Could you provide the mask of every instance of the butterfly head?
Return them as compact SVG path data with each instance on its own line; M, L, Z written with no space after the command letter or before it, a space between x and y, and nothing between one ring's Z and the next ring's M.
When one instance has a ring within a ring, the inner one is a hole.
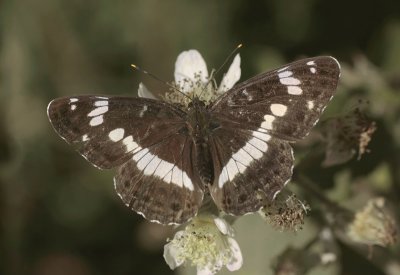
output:
M194 96L194 98L188 104L187 111L188 109L188 120L192 127L197 128L199 127L199 123L201 125L205 125L208 120L208 115L206 111L206 103L200 99L196 96Z
M205 102L198 97L196 96L195 95L190 103L189 101L188 108L189 111L194 110L198 110L206 107L206 106Z

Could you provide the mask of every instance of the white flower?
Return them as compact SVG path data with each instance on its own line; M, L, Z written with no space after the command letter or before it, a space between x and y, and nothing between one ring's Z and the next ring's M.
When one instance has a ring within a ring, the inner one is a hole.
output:
M243 260L240 248L233 236L233 229L225 220L211 215L203 215L194 218L191 223L187 225L185 229L177 232L172 240L164 246L164 256L165 260L172 270L186 262L188 262L192 265L197 267L197 274L200 275L214 274L220 270L225 265L229 271L233 271L238 270L242 266Z
M175 64L175 74L174 72L175 79L175 83L177 84L181 91L186 92L186 93L191 91L193 85L206 83L208 80L208 72L206 64L200 53L196 50L189 50L181 53L178 57Z
M240 55L237 54L227 72L224 76L219 87L213 82L213 75L209 76L206 64L200 53L196 50L192 49L181 53L178 57L175 63L175 70L174 74L175 80L173 84L180 91L184 93L200 96L202 100L209 101L214 99L234 86L241 76L240 61L241 63ZM151 92L141 83L138 90L139 97L154 98ZM166 98L174 102L182 102L182 98L175 99L178 94L175 93L173 98L169 97Z

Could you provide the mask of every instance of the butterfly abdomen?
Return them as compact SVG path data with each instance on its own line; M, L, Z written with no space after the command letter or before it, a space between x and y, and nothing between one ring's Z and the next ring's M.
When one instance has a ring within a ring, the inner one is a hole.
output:
M204 139L196 139L195 142L196 157L196 161L195 165L199 174L199 176L204 186L211 185L213 181L213 172L211 155L209 150L208 145Z
M195 156L194 165L200 179L204 187L213 183L214 176L213 169L212 160L210 150L208 144L208 138L211 133L213 129L212 120L210 115L204 102L203 102L197 98L194 98L190 105L188 110L187 123L189 133L194 143L195 147Z

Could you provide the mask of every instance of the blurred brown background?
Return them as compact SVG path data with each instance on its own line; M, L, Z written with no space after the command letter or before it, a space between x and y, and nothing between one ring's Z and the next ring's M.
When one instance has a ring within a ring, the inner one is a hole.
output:
M392 194L397 208L400 188L400 119L400 2L394 0L370 1L320 1L316 0L244 1L187 1L183 0L161 1L121 1L3 0L0 4L0 274L64 275L118 274L172 274L162 257L162 245L171 232L149 224L124 206L113 189L112 171L100 171L92 167L55 134L46 117L46 105L55 97L94 93L113 95L136 95L139 82L143 81L154 91L163 92L165 87L130 68L131 63L137 64L166 80L172 80L175 59L181 51L194 48L202 53L210 69L218 67L237 44L242 43L242 79L302 57L326 54L333 55L344 65L343 82L337 99L328 110L330 114L340 111L350 101L358 96L371 101L371 112L378 125L378 131L371 145L372 152L361 161L327 171L318 166L310 174L325 176L326 189L333 189L340 179L349 182L375 171L381 194ZM286 245L301 242L317 230L310 222L298 235L276 232L255 218L245 217L237 223L238 240L243 250L245 264L237 274L270 274L270 259L280 253ZM321 274L383 274L379 269L372 268L352 251L344 249L342 261L332 268L314 272ZM343 171L351 171L351 176L346 178Z

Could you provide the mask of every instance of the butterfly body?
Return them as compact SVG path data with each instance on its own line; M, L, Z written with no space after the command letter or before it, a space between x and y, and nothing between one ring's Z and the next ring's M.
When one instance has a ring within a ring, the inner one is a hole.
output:
M102 169L118 168L114 180L116 191L127 206L152 221L164 224L180 224L195 216L202 203L204 195L209 193L219 209L231 215L241 215L259 210L266 201L271 201L290 179L293 167L293 151L290 143L305 137L318 120L323 110L335 92L340 72L339 64L333 57L315 57L294 62L278 69L258 75L233 87L211 103L206 103L194 96L189 104L184 107L167 102L152 99L125 97L109 97L92 95L61 98L53 100L48 107L48 116L56 132L69 143L75 145L79 153L95 166Z
M213 163L211 153L210 154L209 141L210 137L215 129L219 126L217 119L213 117L205 102L196 97L189 103L187 116L188 126L188 131L192 139L195 146L195 167L201 181L203 192L207 186L212 184L214 174L212 164Z

